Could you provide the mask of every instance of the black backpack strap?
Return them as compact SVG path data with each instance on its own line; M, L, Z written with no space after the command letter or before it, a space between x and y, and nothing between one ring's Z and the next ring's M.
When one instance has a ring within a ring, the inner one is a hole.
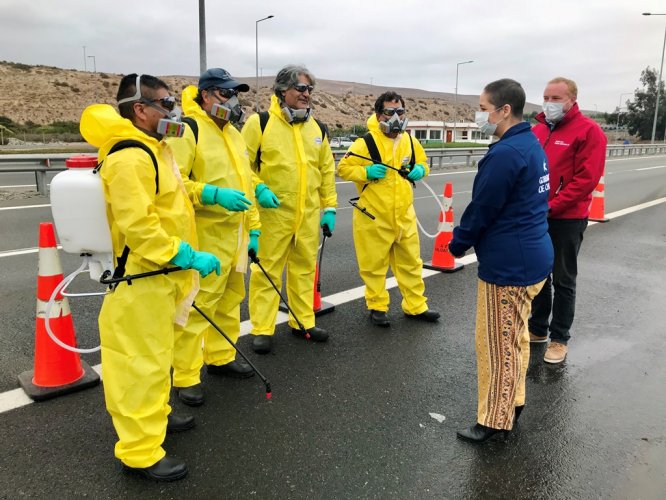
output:
M135 140L122 140L115 144L110 150L107 155L108 156L114 153L123 149L133 148L137 148L141 149L147 153L150 157L153 163L155 169L155 173L156 195L159 191L159 173L157 160L154 154L150 148L145 144L139 141ZM97 169L97 171L101 168L101 164Z
M322 135L322 142L324 138L330 139L330 138L327 126L322 122L316 118L314 118L315 121L319 127Z
M198 135L199 131L198 124L194 118L190 117L182 117L182 122L186 123L189 126L193 133L195 140L195 144L198 143Z
M261 135L263 136L266 127L270 116L268 111L262 111L257 114L259 114L259 118ZM261 167L261 140L256 153L255 159L255 163L257 172L259 172Z
M378 149L375 141L371 133L367 132L363 137L371 159L376 163L382 163L382 159Z
M408 132L409 141L410 139L411 152L410 167L413 167L415 164L415 152L413 140L412 136Z

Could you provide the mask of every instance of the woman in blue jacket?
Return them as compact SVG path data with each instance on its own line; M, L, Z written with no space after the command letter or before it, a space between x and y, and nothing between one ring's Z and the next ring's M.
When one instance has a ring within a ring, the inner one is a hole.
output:
M476 425L458 432L459 438L478 443L484 442L498 432L509 433L525 405L525 378L529 357L529 336L527 325L532 300L540 290L551 270L553 261L553 248L548 232L547 220L549 183L548 166L545 154L527 122L522 122L525 92L518 82L507 78L487 84L480 98L480 111L476 113L475 120L481 131L499 138L480 162L473 186L472 198L453 234L448 250L455 256L461 256L473 246L478 260L478 279L476 327L476 346L478 377L478 408Z

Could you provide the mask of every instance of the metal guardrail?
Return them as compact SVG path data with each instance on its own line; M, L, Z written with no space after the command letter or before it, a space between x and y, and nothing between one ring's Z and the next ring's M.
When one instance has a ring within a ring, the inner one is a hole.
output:
M17 172L34 172L38 192L43 195L47 195L47 188L46 173L65 170L65 159L78 154L74 153L30 154L22 155L18 154L0 155L0 173ZM450 148L426 149L430 168L444 166L444 160L448 159L464 157L466 166L471 167L475 165L473 158L479 156L483 156L487 150L486 146L479 148ZM607 157L636 156L666 154L666 143L662 144L651 144L607 145ZM337 150L333 152L336 163L343 157L346 151Z

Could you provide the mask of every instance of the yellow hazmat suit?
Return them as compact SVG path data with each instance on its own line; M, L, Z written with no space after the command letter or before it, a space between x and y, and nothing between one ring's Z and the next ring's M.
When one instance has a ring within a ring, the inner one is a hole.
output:
M406 314L417 315L428 309L424 294L425 286L422 277L422 261L420 257L420 246L413 201L413 187L394 170L388 169L385 178L374 181L368 181L365 168L373 162L349 155L343 158L338 165L338 175L343 179L355 182L360 197L358 204L376 217L374 221L356 209L352 217L354 242L360 274L366 286L365 298L368 309L386 312L389 307L389 294L385 286L386 275L390 264L403 297L402 308ZM381 131L375 113L367 120L368 128L375 141L383 163L396 168L407 165L410 161L412 153L409 136L404 132L395 139L390 138ZM425 176L429 173L426 154L418 141L414 140L415 163L425 167ZM348 151L370 158L370 154L364 140L360 138L355 141Z
M135 280L129 285L122 283L104 299L99 318L101 345L102 371L106 404L119 438L115 448L115 456L131 468L148 468L164 457L163 443L169 414L170 371L173 354L175 322L185 323L191 302L197 288L196 271L189 270ZM80 129L85 140L99 149L99 160L105 160L100 172L103 185L115 256L120 256L126 244L130 249L126 265L126 274L136 274L165 268L178 251L181 241L186 241L196 248L196 234L194 226L194 211L185 191L168 145L145 134L119 115L110 105L89 106L82 114ZM123 149L105 158L113 144L126 139L137 140L147 145L158 159L159 191L156 195L154 164L148 154L139 148Z
M279 198L280 204L278 208L259 208L262 225L262 235L258 258L278 288L282 287L282 273L287 265L286 279L287 301L306 329L315 326L313 307L314 276L319 238L319 209L336 207L337 199L335 188L335 165L327 138L323 137L318 124L311 118L305 122L291 124L284 119L277 97L273 96L269 112L270 117L262 135L258 114L251 115L241 131L248 147L250 164L254 165L258 147L261 151L261 162L254 184L263 183ZM279 304L279 297L259 268L253 263L249 289L249 311L254 335L273 335ZM294 328L298 328L298 324L290 317L289 324Z
M220 258L222 270L220 277L213 273L201 280L201 288L196 298L197 305L236 343L240 333L240 305L245 296L244 274L247 267L248 230L260 229L259 216L254 198L254 191L247 149L239 131L230 122L221 130L212 119L194 100L198 91L197 86L188 86L182 93L183 112L198 123L198 141L188 126L183 138L168 139L180 169L186 189L195 208L197 233L200 249L212 253ZM235 360L235 349L197 312L191 312L186 329L176 333L173 381L175 387L188 387L200 383L200 370L204 362L210 365L223 365ZM206 184L240 190L254 203L247 211L239 212L230 211L218 205L202 205L202 192ZM203 355L201 350L202 340L204 344Z

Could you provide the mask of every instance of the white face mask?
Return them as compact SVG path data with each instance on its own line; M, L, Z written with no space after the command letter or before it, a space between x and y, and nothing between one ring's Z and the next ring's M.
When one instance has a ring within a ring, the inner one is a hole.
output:
M475 122L482 133L489 135L494 135L495 132L498 125L503 119L496 123L492 124L488 121L490 113L493 113L499 110L499 108L491 112L481 111L475 112Z
M563 109L563 103L549 102L544 102L542 108L545 115L547 121L552 123L556 123L560 121L563 117L565 113Z

